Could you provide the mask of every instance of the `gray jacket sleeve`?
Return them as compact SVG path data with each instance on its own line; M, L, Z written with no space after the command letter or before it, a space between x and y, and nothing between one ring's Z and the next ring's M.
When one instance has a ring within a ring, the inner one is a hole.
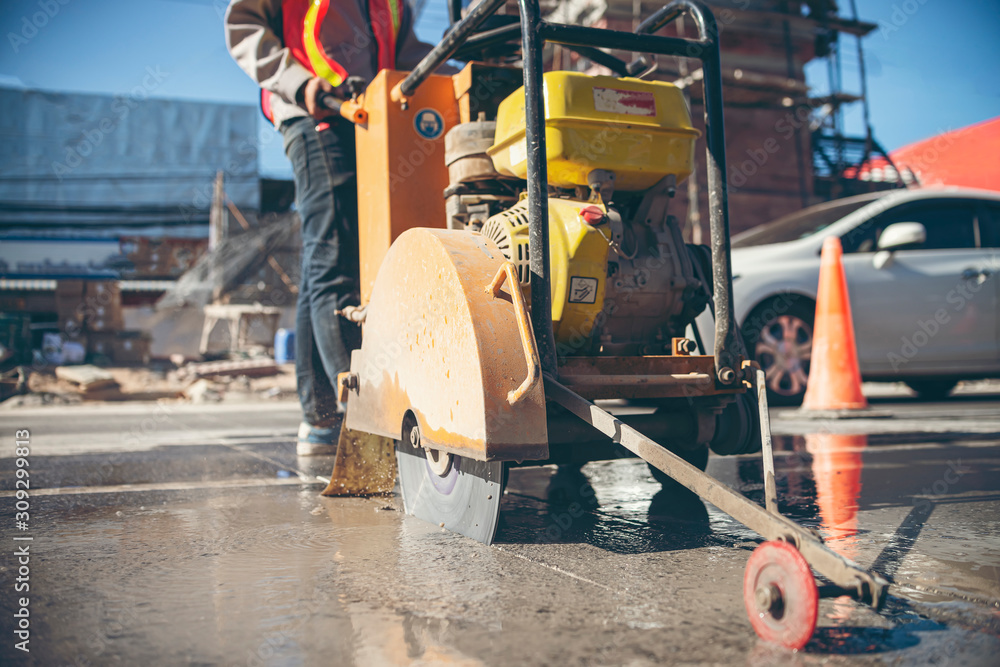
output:
M312 77L311 73L297 61L283 43L281 35L281 0L231 0L225 16L225 32L227 48L238 65L264 89L276 94L294 106L297 91Z

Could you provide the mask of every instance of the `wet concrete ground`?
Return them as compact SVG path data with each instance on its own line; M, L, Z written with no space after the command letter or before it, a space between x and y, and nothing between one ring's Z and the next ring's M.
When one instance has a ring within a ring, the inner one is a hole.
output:
M1000 638L1000 397L993 395L936 404L890 399L873 406L895 417L833 424L801 421L775 410L778 483L784 512L832 538L831 546L894 581L887 607L880 615L845 600L822 600L818 632L804 651L793 654L758 641L746 619L741 592L744 566L760 538L714 508L686 495L662 493L639 460L587 464L580 473L550 467L511 470L497 542L490 548L402 514L398 499L325 499L317 495L333 461L296 458L292 441L298 418L293 404L238 406L120 406L24 410L0 415L0 498L4 551L0 561L0 663L47 665L643 665L685 663L811 664L816 663L996 664ZM29 530L15 530L14 431L31 430ZM756 500L762 500L761 464L754 457L712 458L709 471ZM15 600L30 596L30 654L15 650ZM14 550L30 544L30 593L14 593L18 570ZM592 499L588 512L569 511L571 501Z

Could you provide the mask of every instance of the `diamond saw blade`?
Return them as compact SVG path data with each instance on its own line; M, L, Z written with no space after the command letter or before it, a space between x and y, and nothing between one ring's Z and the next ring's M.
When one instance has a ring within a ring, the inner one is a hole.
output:
M396 441L396 452L399 480L405 509L407 513L488 545L492 543L497 527L503 484L504 463L499 461L486 462L450 455L450 461L428 460L427 449L413 446L406 442Z

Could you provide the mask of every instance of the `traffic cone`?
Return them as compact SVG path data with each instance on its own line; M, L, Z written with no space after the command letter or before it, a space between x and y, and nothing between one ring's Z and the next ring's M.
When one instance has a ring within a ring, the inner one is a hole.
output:
M846 280L841 259L842 247L839 238L829 237L823 242L809 376L802 408L809 411L829 410L849 410L866 408L868 404L862 392L855 340Z

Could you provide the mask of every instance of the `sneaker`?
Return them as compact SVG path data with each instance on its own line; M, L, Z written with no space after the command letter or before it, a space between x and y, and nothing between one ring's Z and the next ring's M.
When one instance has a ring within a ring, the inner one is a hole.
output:
M331 456L336 455L340 430L339 425L328 427L319 427L311 425L303 421L300 425L298 433L296 451L298 456Z

